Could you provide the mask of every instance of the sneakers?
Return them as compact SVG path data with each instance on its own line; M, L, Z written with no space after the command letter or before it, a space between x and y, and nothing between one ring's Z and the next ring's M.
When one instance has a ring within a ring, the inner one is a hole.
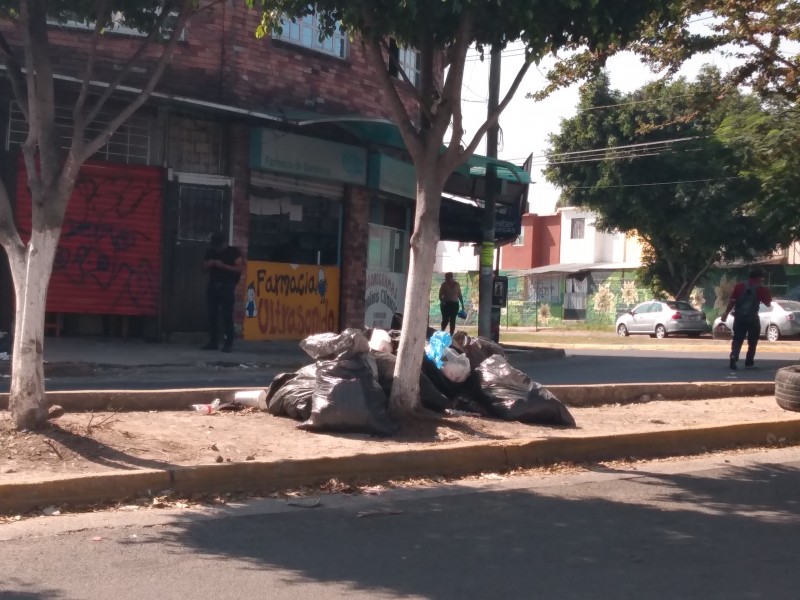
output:
M734 371L737 370L737 360L735 357L731 356L729 360L729 368Z
M750 369L757 369L757 368L754 363L755 362L745 362L745 368Z

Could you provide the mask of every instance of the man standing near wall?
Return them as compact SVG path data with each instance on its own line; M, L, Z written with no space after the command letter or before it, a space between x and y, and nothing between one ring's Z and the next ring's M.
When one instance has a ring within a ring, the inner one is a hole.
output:
M235 290L244 268L244 263L242 255L239 249L229 245L224 234L218 232L212 235L210 241L211 246L206 253L203 267L209 274L207 297L208 315L208 326L209 342L201 348L207 350L218 350L217 322L221 312L225 337L221 351L227 353L231 352L234 336L233 312L235 299Z

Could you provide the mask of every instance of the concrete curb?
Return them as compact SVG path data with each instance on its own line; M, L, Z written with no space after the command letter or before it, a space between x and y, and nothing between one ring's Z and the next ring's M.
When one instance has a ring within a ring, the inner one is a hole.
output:
M0 513L22 512L51 505L83 504L146 496L173 489L178 495L233 492L274 492L304 485L318 485L334 477L343 482L373 482L406 477L441 476L458 476L528 467L563 461L594 461L633 457L642 458L687 454L736 445L764 445L775 441L800 439L800 419L787 421L775 421L673 430L638 432L624 434L562 438L549 438L527 441L482 442L416 450L412 449L373 454L359 454L334 458L216 464L153 470L105 473L0 484Z
M546 387L568 406L581 407L629 403L660 399L671 400L689 400L753 396L766 396L774 394L774 381L759 382L720 382L601 384L575 386L569 385L556 385ZM218 398L224 402L231 401L238 390L254 388L226 387L217 388L142 390L53 391L46 394L51 405L60 405L70 412L111 410L116 411L184 410L192 404L209 403ZM0 410L8 407L8 393L0 393Z

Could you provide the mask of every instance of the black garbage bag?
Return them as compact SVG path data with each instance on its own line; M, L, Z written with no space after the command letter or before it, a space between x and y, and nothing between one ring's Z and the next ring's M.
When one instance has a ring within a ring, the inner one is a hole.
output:
M300 342L300 347L312 358L316 360L346 360L369 352L369 342L360 329L350 328L340 333L322 333L309 336Z
M575 421L565 405L546 389L532 380L522 372L509 365L503 357L496 355L485 360L474 372L477 385L476 399L482 403L492 415L505 420L531 423L575 426Z
M469 359L471 368L474 370L480 366L486 359L492 356L498 355L505 358L505 352L501 346L491 340L482 337L472 338L467 337L463 342L463 350Z
M302 429L316 431L363 433L385 436L393 434L397 429L389 418L387 410L388 400L376 379L373 359L369 355L346 360L317 362L316 387L313 394L311 413L308 419L298 426Z
M447 378L442 370L438 368L435 362L424 355L422 365L422 373L429 379L436 389L450 400L454 399L459 393L470 391L470 380L459 383L454 382Z
M281 373L274 378L267 392L267 409L270 414L277 416L284 416L299 420L307 420L311 414L312 396L316 386L316 364L304 367L293 373Z
M488 410L469 393L461 392L452 401L452 408L457 411L476 414L483 416L488 416L489 414Z
M430 410L441 412L452 406L451 401L439 391L425 375L421 372L419 381L420 393L420 400L423 406ZM397 357L395 355L382 352L372 351L371 355L376 362L378 375L378 382L388 398L390 396Z

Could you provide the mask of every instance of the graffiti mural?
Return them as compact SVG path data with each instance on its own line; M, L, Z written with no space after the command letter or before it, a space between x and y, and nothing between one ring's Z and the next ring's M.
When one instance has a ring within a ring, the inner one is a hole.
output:
M340 271L338 267L249 261L247 265L247 274L244 303L245 313L243 332L245 340L300 340L311 334L338 331Z
M163 174L160 168L92 163L87 163L81 170L66 213L48 292L47 311L65 313L153 316L158 315L160 279L163 189ZM31 207L24 166L20 165L17 192L17 211L19 227L26 240L30 237Z

